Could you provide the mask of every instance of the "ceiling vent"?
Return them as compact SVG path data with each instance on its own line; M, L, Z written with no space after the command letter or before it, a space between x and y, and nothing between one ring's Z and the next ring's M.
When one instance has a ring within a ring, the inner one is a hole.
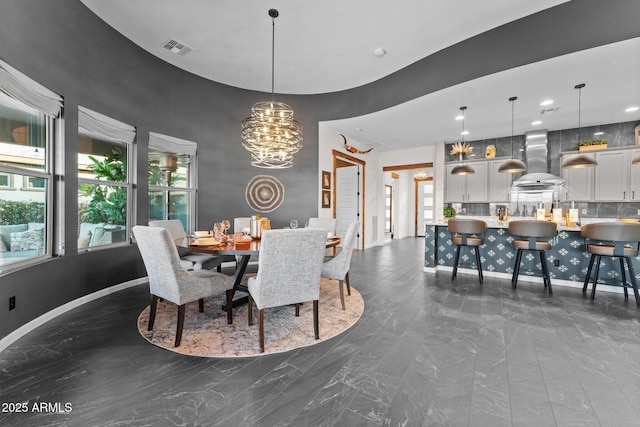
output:
M554 113L558 111L559 111L560 107L553 107L555 108L542 109L540 112L541 116L543 114Z
M163 45L163 47L171 52L179 55L184 57L188 53L194 49L172 38L168 39Z

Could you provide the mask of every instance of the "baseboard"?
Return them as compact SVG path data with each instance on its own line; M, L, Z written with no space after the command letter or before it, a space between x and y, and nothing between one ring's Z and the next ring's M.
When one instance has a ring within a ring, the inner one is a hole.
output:
M583 281L578 282L566 280L552 279L552 287L559 286L583 289ZM624 293L622 287L598 284L597 291L617 293ZM483 271L483 277L493 277L511 280L512 275L508 273ZM448 266L439 266L437 267L424 267L424 272L434 273L438 271L443 271L452 272L454 267ZM538 283L542 284L543 280L542 277L534 276L520 275L517 280L520 281ZM459 267L457 273L459 274L478 275L478 271L475 269L463 268Z
M5 349L23 336L56 317L82 305L97 299L122 290L148 282L147 277L143 277L112 286L84 296L71 301L48 312L25 324L12 332L0 340L0 352L4 351Z

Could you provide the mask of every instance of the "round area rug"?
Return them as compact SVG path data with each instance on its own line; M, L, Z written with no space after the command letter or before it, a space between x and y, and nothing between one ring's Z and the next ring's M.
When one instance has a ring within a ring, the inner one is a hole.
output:
M355 324L364 311L364 301L358 291L351 287L351 295L347 295L345 286L346 311L341 309L338 281L322 279L320 288L319 309L319 324L320 340L314 340L312 302L304 303L300 308L300 317L295 317L295 306L287 306L265 309L264 313L265 353L259 353L258 318L258 309L253 307L254 324L248 327L248 309L246 304L233 308L233 324L227 324L226 313L221 307L225 299L223 295L205 299L204 313L199 313L197 301L186 305L185 322L180 347L174 347L177 318L177 305L166 301L158 302L157 312L153 331L147 331L149 311L149 305L144 309L138 319L138 330L143 337L156 346L181 354L205 357L242 357L283 352L302 347L313 345L340 334ZM245 296L245 292L238 292L235 298Z
M252 178L248 184L245 191L245 197L248 204L252 209L258 212L267 213L272 212L278 208L283 203L285 191L283 184L279 180L272 176L264 175L259 175Z

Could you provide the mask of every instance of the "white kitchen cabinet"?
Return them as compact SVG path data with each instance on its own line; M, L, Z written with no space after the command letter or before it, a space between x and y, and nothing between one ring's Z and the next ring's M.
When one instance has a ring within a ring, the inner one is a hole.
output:
M562 169L562 177L565 181L564 192L564 200L569 201L589 201L593 200L594 174L594 167L587 167L589 168L566 169ZM567 158L577 155L575 154L568 154L561 157L561 165ZM594 153L588 153L587 156L593 157Z
M594 168L594 201L628 201L632 200L632 191L629 185L629 176L631 164L630 150L617 150L615 151L599 151L595 153L595 157L599 164Z
M634 165L630 163L636 155L640 155L640 149L629 150L629 183L630 199L626 200L635 201L640 201L640 165Z
M447 164L446 169L446 179L445 202L487 202L488 190L487 162L482 162L468 162L474 169L476 173L469 175L451 175L451 170L460 163L456 163Z
M489 161L488 164L489 173L488 200L490 202L508 202L510 199L512 180L512 173L503 173L499 172L500 166L508 160L497 160L495 161Z

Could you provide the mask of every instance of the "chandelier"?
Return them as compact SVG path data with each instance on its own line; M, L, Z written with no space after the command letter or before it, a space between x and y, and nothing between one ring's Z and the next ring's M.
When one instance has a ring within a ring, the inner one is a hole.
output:
M293 119L293 109L285 103L274 101L274 62L275 40L275 18L279 16L279 12L275 9L271 9L267 12L272 19L272 70L271 91L272 97L271 101L256 102L251 109L251 116L244 119L241 125L241 136L243 140L242 146L251 153L253 166L262 168L277 169L290 168L293 164L293 155L302 148L302 127L300 123Z

